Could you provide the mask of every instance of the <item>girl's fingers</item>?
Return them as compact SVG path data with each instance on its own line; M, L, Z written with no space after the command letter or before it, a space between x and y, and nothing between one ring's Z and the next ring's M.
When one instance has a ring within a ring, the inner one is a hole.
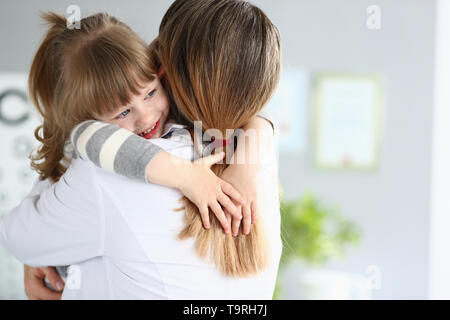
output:
M33 280L33 282L30 287L30 291L32 292L32 297L36 299L43 300L60 300L63 293L59 292L55 292L51 290L45 286L42 278L36 277Z
M237 236L239 232L239 230L241 223L241 219L232 219L232 234L235 236ZM242 208L240 205L238 208L239 212L240 210L241 212Z
M40 268L44 272L45 276L51 285L55 290L60 291L64 288L64 283L62 279L57 272L55 268L51 267Z
M38 300L61 300L62 294L61 292L54 292L51 290L45 287L38 287L40 288L36 288L36 296Z
M258 207L257 202L258 201L253 201L251 204L251 218L252 222L250 223L255 224L257 220Z
M222 193L222 194L218 196L218 200L224 209L225 209L234 217L238 219L240 219L242 218L241 213L234 204L229 198L228 196Z
M215 201L210 205L211 209L215 214L217 218L221 224L227 234L230 233L230 227L228 224L227 217L226 219L225 214L222 209L220 205L217 201Z
M243 222L242 220L243 226L243 232L246 236L247 235L250 233L251 219L251 212L250 205L245 205L243 208Z
M204 228L207 229L211 228L210 227L209 216L209 211L207 205L199 207L199 209L200 213Z
M230 225L231 225L232 219L231 213L230 215L226 210L226 209L224 210L227 220L227 224Z
M233 225L232 225L236 219L234 219L230 213L225 209L224 208L225 216L226 216L228 225L231 226L231 232L233 235Z
M245 205L246 203L245 199L241 196L239 192L230 184L224 181L222 181L222 186L221 184L222 190L223 192L236 202L242 205Z
M222 160L225 155L225 152L219 152L219 153L211 155L201 159L196 160L201 162L209 167L210 167L218 162Z

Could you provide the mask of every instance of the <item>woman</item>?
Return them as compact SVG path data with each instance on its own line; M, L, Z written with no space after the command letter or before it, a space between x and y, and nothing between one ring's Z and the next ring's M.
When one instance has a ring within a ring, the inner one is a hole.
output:
M88 260L74 264L81 272L82 280L78 289L65 288L64 298L91 298L96 297L125 298L271 298L281 249L275 166L270 167L268 175L261 175L261 185L268 187L259 198L268 200L262 208L258 225L248 236L241 235L235 239L223 235L217 222L214 218L211 230L203 230L195 207L185 199L186 211L184 216L173 212L180 194L167 188L154 185L143 185L106 172L80 160L74 162L71 172L66 173L67 188L79 192L81 198L92 191L104 199L102 212L108 215L93 220L104 221L100 224L90 221L101 236ZM171 7L163 20L156 48L157 56L166 70L172 97L183 115L190 122L201 120L205 129L216 128L225 133L225 129L236 129L251 120L267 101L275 88L279 71L279 40L274 28L261 11L241 1L198 1L194 3L187 1L177 1ZM181 140L173 141L169 139L158 141L160 147L178 156L187 158L196 157L190 135L184 135ZM160 201L146 201L140 208L152 214L151 218L128 209L141 200L144 191ZM192 54L192 58L177 64L173 54L181 48ZM91 173L79 181L70 179L78 171ZM97 183L86 191L85 179L94 179ZM208 114L204 112L205 105L216 105L220 106ZM214 264L209 263L202 258L211 252ZM110 284L111 277L122 283L119 287ZM202 32L191 30L192 26L205 26ZM182 228L181 238L188 239L180 242L175 237ZM221 165L213 168L218 174L225 168ZM236 278L227 277L223 274L236 274ZM209 52L218 52L217 56L210 57ZM214 50L208 48L211 43L215 45ZM228 31L234 36L227 39ZM219 61L218 66L210 62ZM237 60L243 62L236 67ZM167 225L174 226L170 231ZM117 197L121 193L126 197ZM243 48L242 43L249 47Z

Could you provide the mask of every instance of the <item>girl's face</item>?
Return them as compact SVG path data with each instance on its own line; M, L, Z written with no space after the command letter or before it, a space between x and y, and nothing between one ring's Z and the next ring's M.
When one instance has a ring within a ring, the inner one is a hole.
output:
M119 125L120 127L128 130L147 139L157 138L162 135L164 125L169 113L169 102L165 91L157 76L153 81L144 83L144 88L140 90L138 94L132 96L129 104L121 106L113 114L104 114L98 118L102 121Z

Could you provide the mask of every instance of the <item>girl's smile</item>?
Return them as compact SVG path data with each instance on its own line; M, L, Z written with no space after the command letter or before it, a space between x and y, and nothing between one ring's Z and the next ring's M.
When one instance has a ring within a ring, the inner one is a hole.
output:
M158 132L160 125L160 118L153 126L149 128L138 134L140 136L146 139L150 139L152 137Z

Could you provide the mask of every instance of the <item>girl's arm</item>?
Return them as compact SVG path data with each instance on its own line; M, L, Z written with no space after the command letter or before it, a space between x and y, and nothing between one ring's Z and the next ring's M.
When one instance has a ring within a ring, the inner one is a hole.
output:
M162 149L151 141L143 138L115 124L110 124L94 120L89 120L80 124L73 129L71 136L71 140L77 155L86 160L90 160L97 166L109 171L131 178L177 188L199 208L203 223L205 228L209 228L209 207L213 211L227 234L231 231L231 226L225 215L222 207L236 218L241 220L241 213L230 199L244 205L244 200L232 186L215 175L210 169L213 164L220 161L224 155L217 154L191 162L175 157Z
M96 182L91 180L93 175L70 166L60 180L52 185L47 181L38 181L30 194L16 207L0 221L0 244L24 264L38 267L52 265L67 265L102 255L103 232L102 221L103 212L99 193ZM79 169L92 170L84 167Z

